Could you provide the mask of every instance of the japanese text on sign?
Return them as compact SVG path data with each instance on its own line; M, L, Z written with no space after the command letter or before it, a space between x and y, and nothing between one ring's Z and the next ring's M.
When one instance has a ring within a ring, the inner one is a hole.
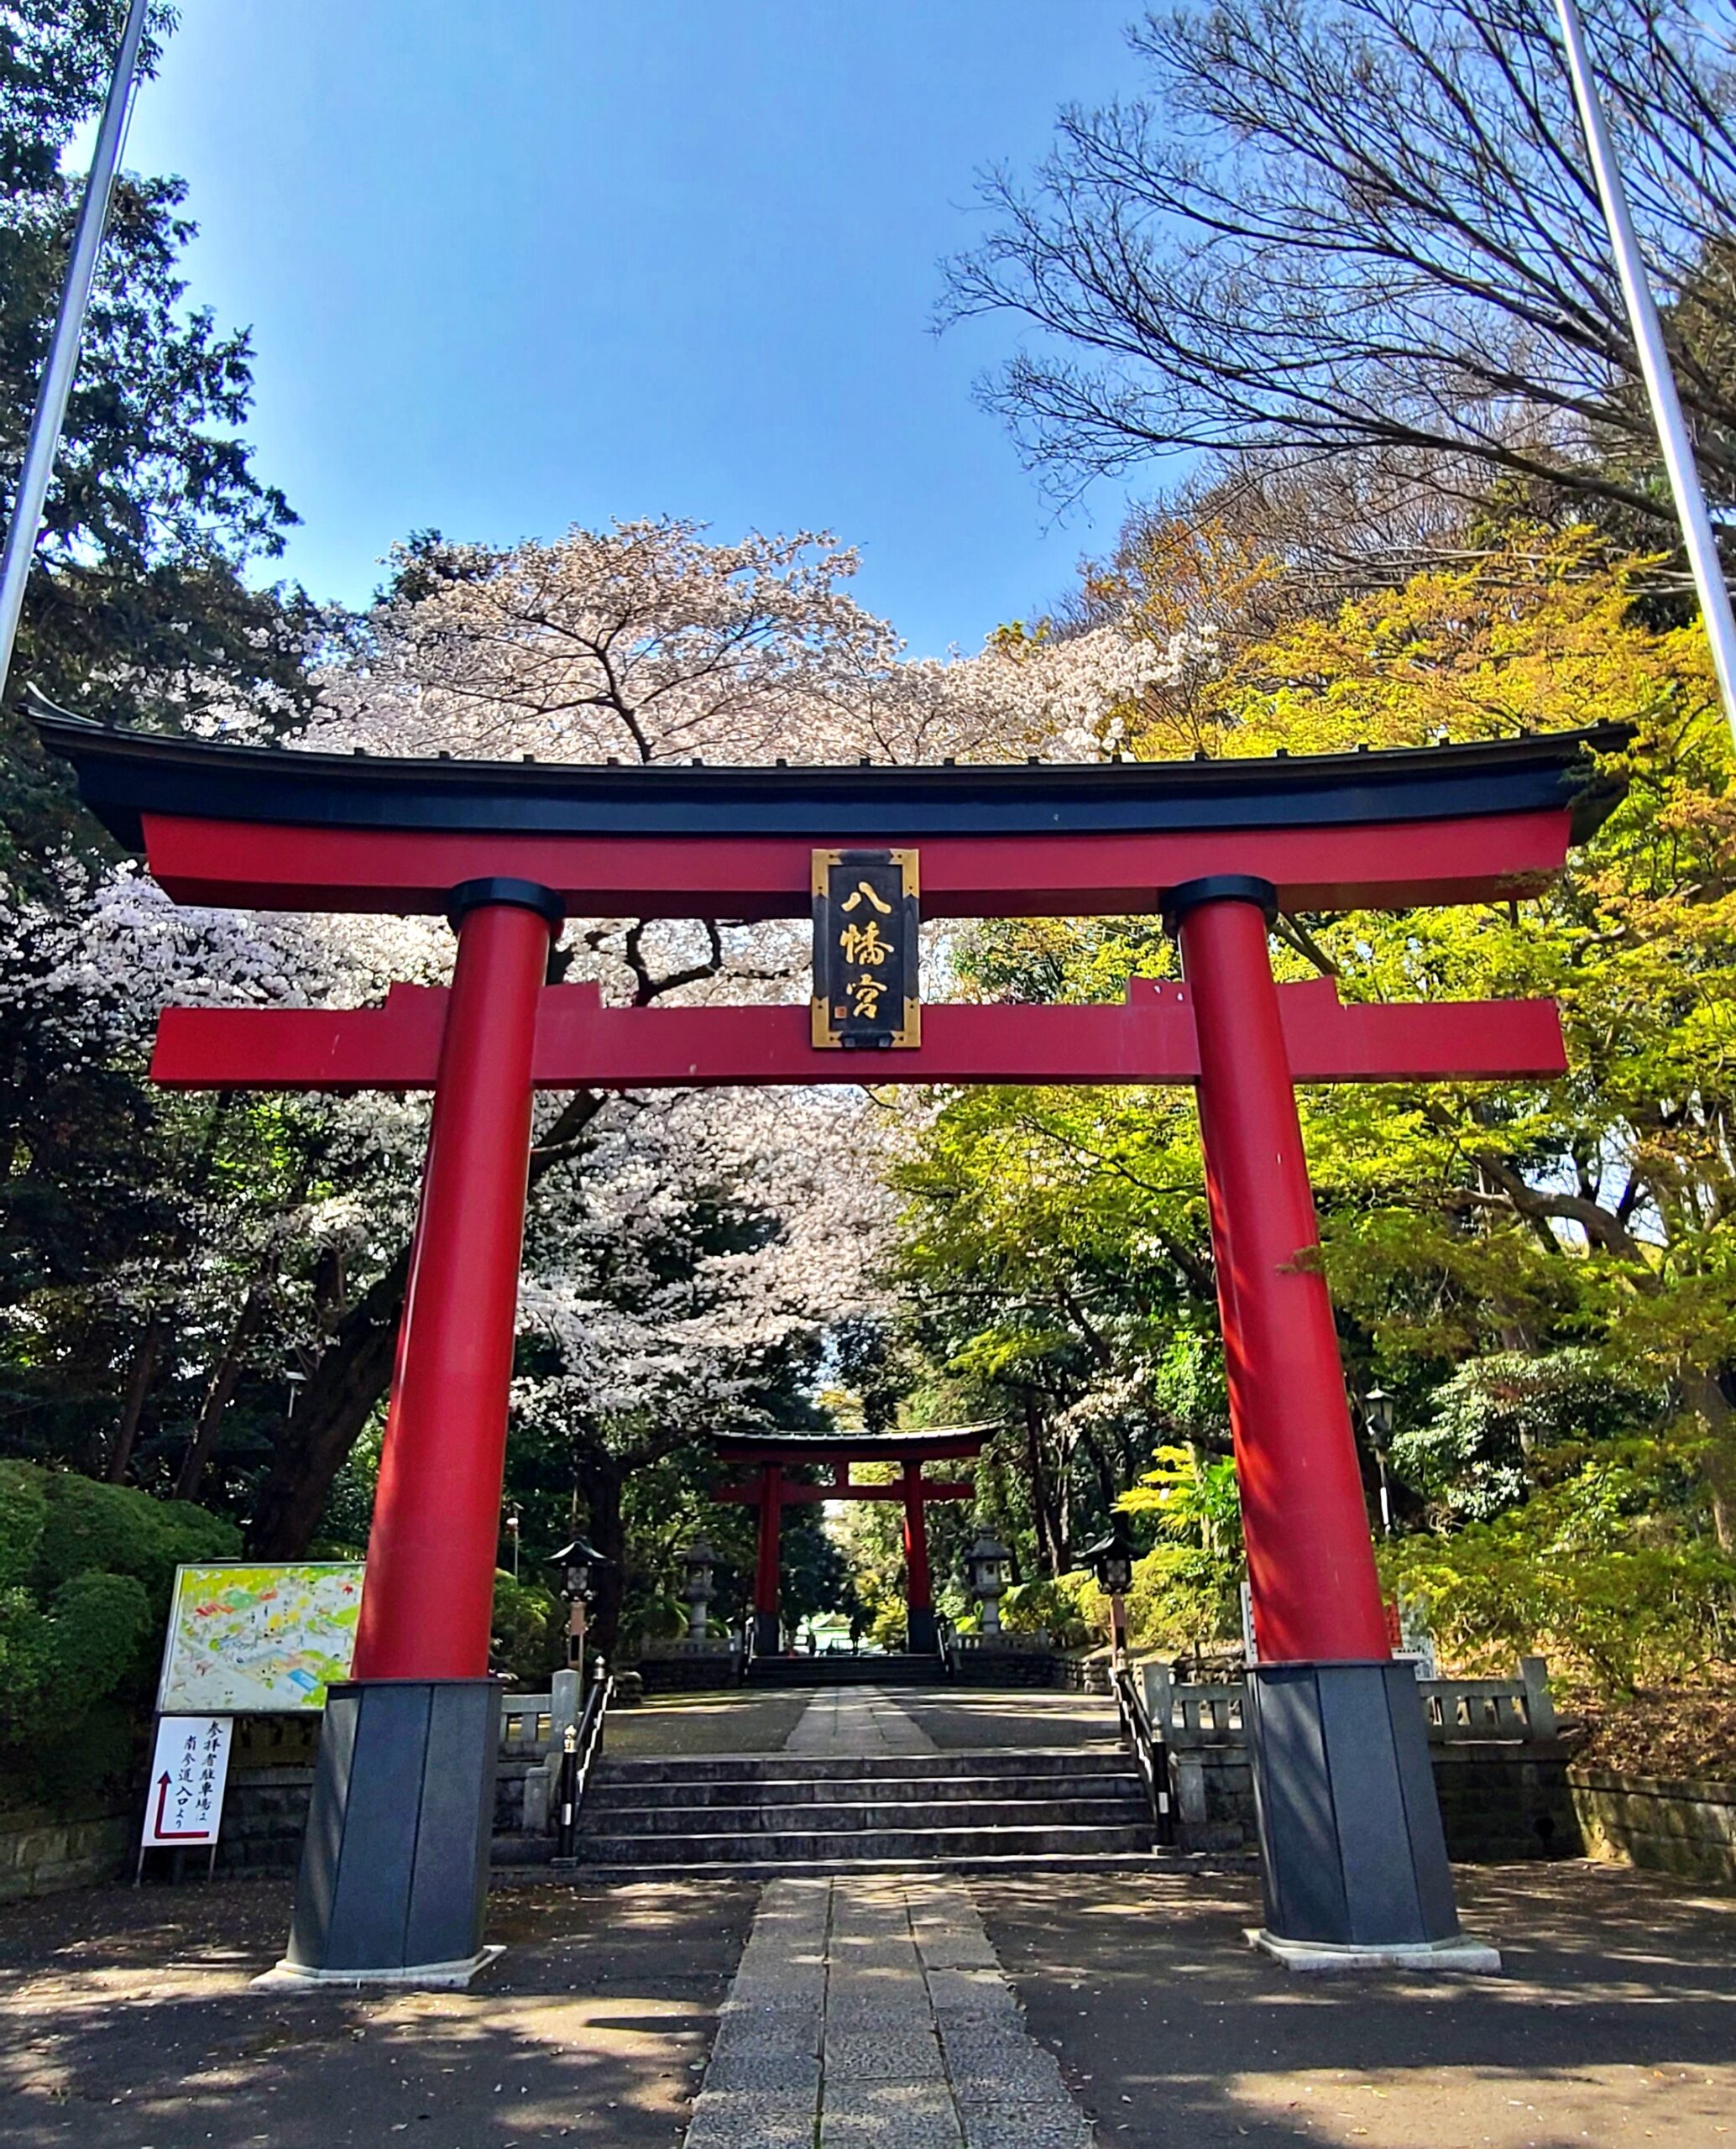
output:
M813 1043L818 1048L874 1049L914 1047L920 1042L918 854L912 850L817 850L813 854Z
M233 1730L233 1718L168 1716L159 1718L141 1842L144 1847L208 1845L216 1842L220 1826Z

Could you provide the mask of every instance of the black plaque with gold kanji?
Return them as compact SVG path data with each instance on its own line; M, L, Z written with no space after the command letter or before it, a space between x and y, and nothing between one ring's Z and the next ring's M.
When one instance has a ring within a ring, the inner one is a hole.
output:
M813 1041L815 1047L868 1050L915 1047L920 1043L918 857L914 850L825 850L813 853Z

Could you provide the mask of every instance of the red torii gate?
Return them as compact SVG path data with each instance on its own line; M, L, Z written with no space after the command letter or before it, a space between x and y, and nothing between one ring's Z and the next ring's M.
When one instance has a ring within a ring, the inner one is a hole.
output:
M994 1427L986 1425L882 1435L824 1434L715 1435L712 1442L720 1458L755 1472L754 1480L720 1488L713 1496L720 1502L750 1505L757 1509L753 1644L755 1655L771 1655L780 1649L780 1513L783 1505L840 1501L895 1501L902 1504L907 1598L907 1650L932 1655L939 1647L928 1556L925 1510L926 1503L972 1498L975 1489L970 1479L937 1481L922 1476L925 1462L975 1458ZM899 1473L892 1482L855 1483L850 1473L854 1462L892 1462ZM830 1474L818 1482L787 1477L789 1470L818 1467Z
M534 1088L861 1080L860 1056L816 1044L808 1008L604 1009L593 988L545 984L551 942L565 915L748 919L808 913L820 857L920 854L921 900L929 917L1161 913L1179 939L1185 982L1136 982L1122 1007L926 1008L920 1044L871 1056L876 1081L1188 1083L1196 1090L1259 1662L1248 1686L1268 1935L1305 1944L1427 1949L1453 1939L1457 1920L1414 1680L1391 1660L1293 1091L1295 1082L1561 1074L1566 1060L1550 1003L1341 1007L1331 983L1274 984L1267 931L1278 912L1501 901L1537 893L1619 795L1592 759L1628 743L1623 727L1403 751L1169 764L940 767L608 767L353 757L128 735L38 707L44 741L73 761L86 801L178 901L261 907L446 913L459 937L450 991L393 991L379 1011L165 1010L153 1071L180 1086L434 1089L432 1125L370 1539L353 1678L328 1703L286 1966L313 1978L479 1962L499 1698L485 1674Z

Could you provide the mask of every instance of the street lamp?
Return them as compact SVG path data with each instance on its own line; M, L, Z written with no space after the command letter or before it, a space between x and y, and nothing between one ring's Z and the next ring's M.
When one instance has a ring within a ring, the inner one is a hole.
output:
M1390 1536L1392 1525L1386 1451L1394 1421L1393 1398L1387 1391L1377 1385L1367 1391L1364 1410L1378 1475L1378 1487L1383 1534Z
M520 1578L520 1516L518 1508L515 1508L507 1514L505 1525L510 1541L511 1555L511 1570L515 1582Z
M1112 1516L1111 1529L1106 1536L1085 1550L1081 1556L1091 1564L1099 1589L1110 1598L1112 1654L1117 1667L1127 1655L1127 1627L1125 1597L1132 1587L1133 1554L1125 1517L1118 1512Z
M709 1608L714 1593L713 1575L718 1556L707 1540L702 1538L697 1540L681 1555L684 1572L682 1595L688 1608L688 1641L702 1641L706 1638Z
M965 1556L968 1592L981 1603L983 1634L986 1637L1001 1634L999 1602L1010 1582L1011 1555L990 1533L983 1532Z
M593 1592L593 1569L611 1563L583 1537L577 1537L551 1556L547 1564L557 1571L559 1592L569 1606L567 1663L583 1670L586 1608Z

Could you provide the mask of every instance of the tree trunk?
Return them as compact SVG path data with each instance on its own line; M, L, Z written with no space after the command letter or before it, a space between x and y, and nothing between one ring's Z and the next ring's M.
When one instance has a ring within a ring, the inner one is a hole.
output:
M593 1592L588 1618L588 1644L613 1662L618 1645L625 1581L626 1543L623 1503L624 1481L631 1465L587 1442L578 1448L575 1464L578 1488L585 1512L583 1532L603 1559L593 1573Z
M1685 1402L1707 1425L1708 1440L1699 1465L1709 1492L1714 1529L1720 1550L1728 1554L1736 1550L1736 1416L1724 1387L1724 1377L1706 1373L1688 1375L1683 1384Z
M126 1481L151 1380L154 1375L163 1337L163 1325L160 1315L154 1310L149 1315L135 1349L123 1405L106 1474L108 1483L121 1484Z
M303 1557L314 1537L333 1482L390 1384L410 1253L407 1242L395 1262L347 1314L307 1383L295 1415L287 1421L259 1493L247 1539L250 1552L264 1560Z
M1036 1523L1039 1566L1053 1576L1064 1571L1064 1547L1050 1496L1042 1451L1042 1422L1035 1393L1027 1389L1023 1398L1027 1464L1030 1477L1030 1495Z
M217 1438L224 1412L242 1376L246 1346L261 1325L269 1300L269 1284L263 1274L249 1286L222 1353L212 1372L194 1434L174 1487L174 1498L189 1501L195 1500Z

